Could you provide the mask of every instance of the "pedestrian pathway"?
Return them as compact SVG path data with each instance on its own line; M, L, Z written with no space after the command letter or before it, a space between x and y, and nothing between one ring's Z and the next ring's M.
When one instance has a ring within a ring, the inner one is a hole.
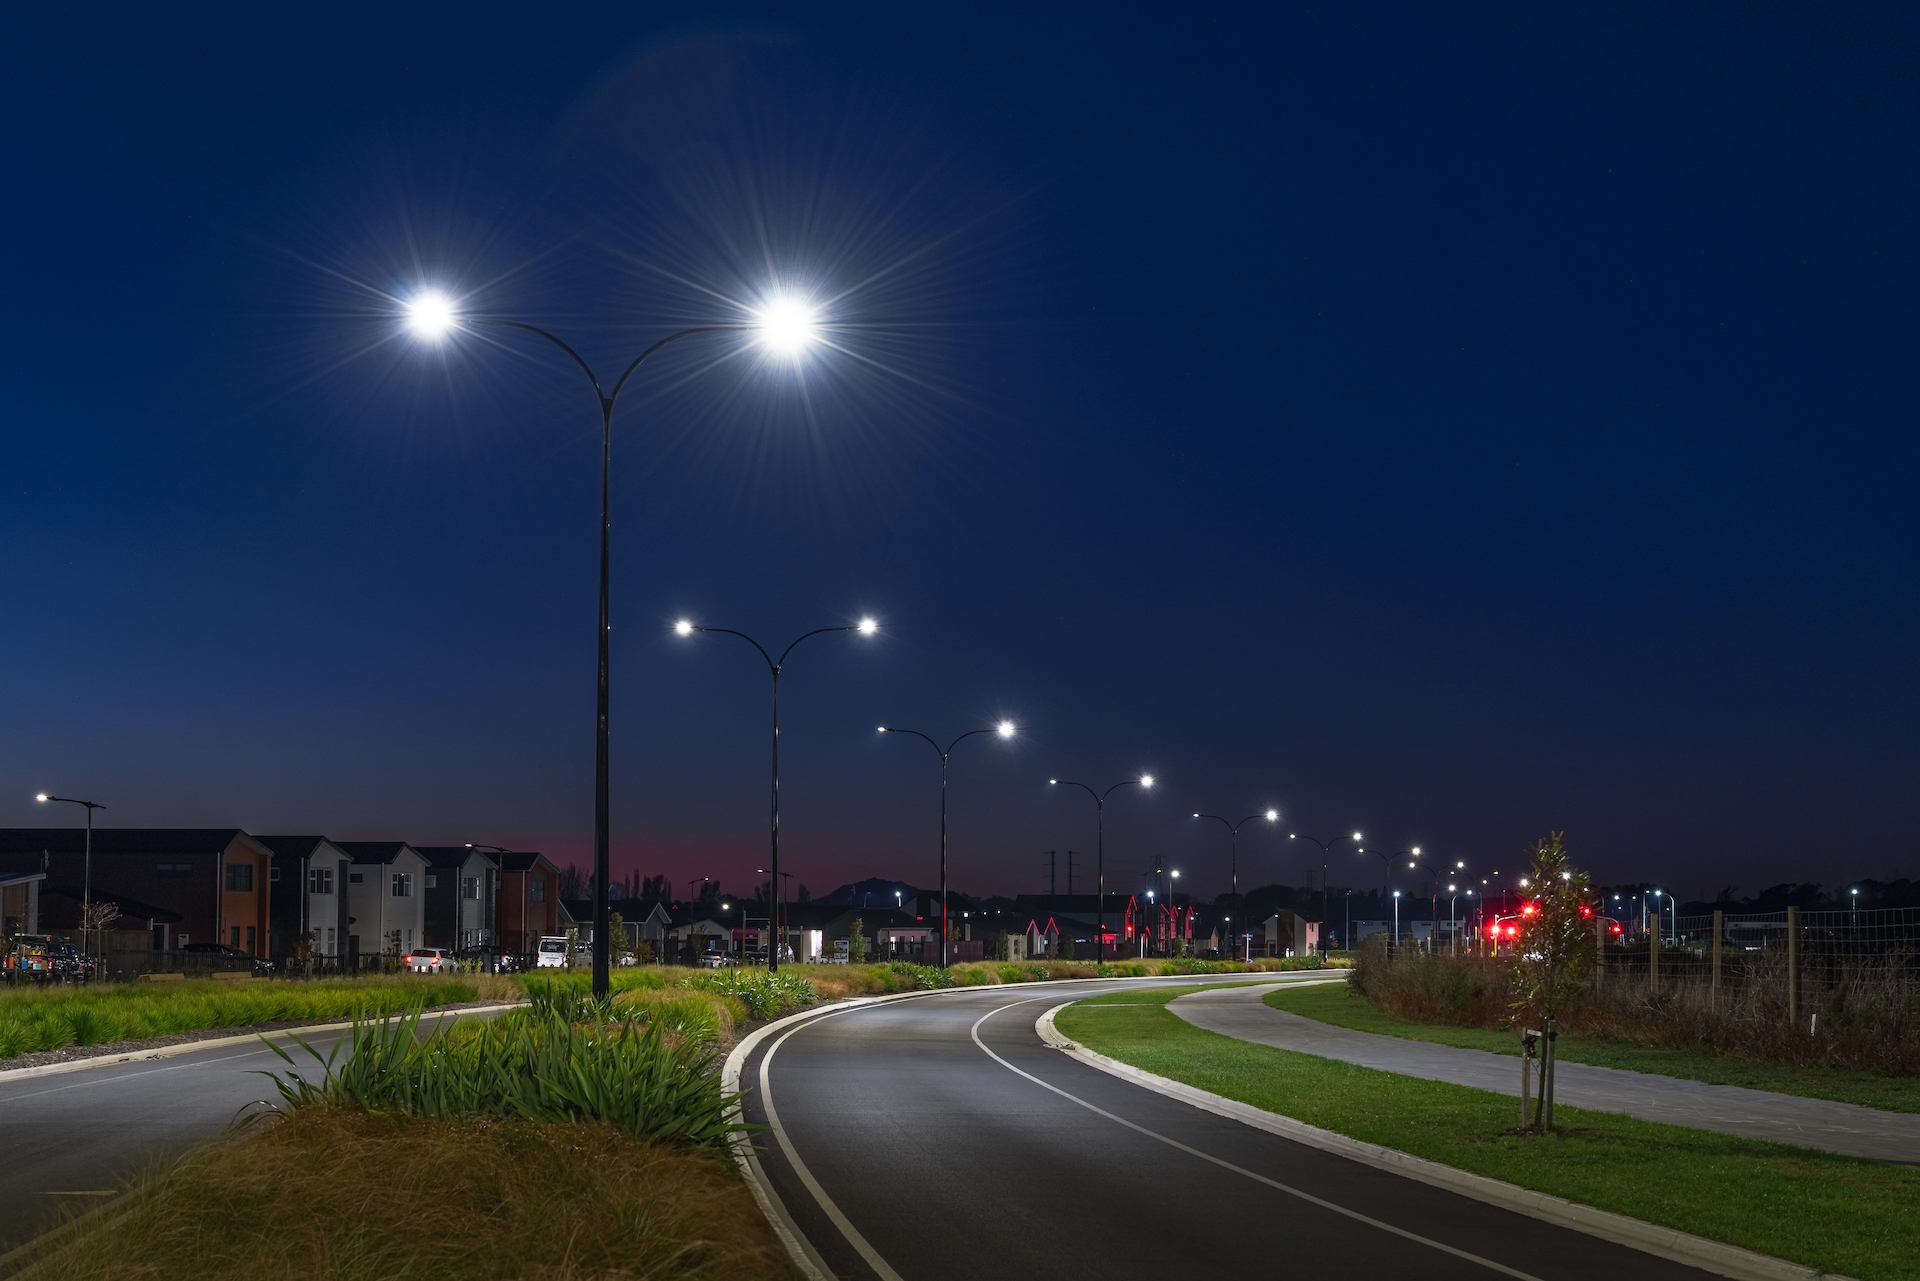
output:
M1920 1115L1890 1112L1853 1105L1563 1061L1556 1065L1555 1103L1883 1161L1920 1165ZM1174 999L1165 1007L1194 1026L1241 1040L1297 1051L1395 1073L1455 1084L1518 1097L1521 1087L1519 1058L1339 1028L1266 1006L1261 999L1280 984L1211 989Z

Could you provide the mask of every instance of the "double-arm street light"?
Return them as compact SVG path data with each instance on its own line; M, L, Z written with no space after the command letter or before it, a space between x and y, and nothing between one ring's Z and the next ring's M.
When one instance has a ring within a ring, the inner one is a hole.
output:
M1289 832L1289 840L1306 839L1321 849L1323 856L1322 894L1323 900L1323 922L1321 930L1322 954L1326 953L1325 937L1326 931L1324 920L1330 913L1330 903L1327 882L1327 874L1331 845L1337 837L1323 841L1317 838ZM1350 838L1356 842L1363 839L1362 834L1355 830ZM1350 900L1348 904L1349 929L1350 933ZM1347 946L1351 948L1351 939L1346 939Z
M1236 823L1218 815L1195 812L1192 817L1203 819L1211 819L1222 822L1228 829L1230 834L1230 858L1231 894L1236 904L1238 900L1237 883L1237 831L1246 823L1262 817L1271 822L1277 822L1280 813L1275 809L1268 809L1262 814L1248 816Z
M1437 931L1437 897L1442 876L1430 863L1413 857L1408 863L1409 870L1417 868L1427 871L1434 879L1432 883L1433 889L1430 899L1430 928ZM1458 860L1446 875L1453 876L1466 867L1464 860ZM1407 853L1416 856L1420 854L1419 847L1415 847ZM1431 949L1433 941L1431 937L1428 942Z
M776 661L765 647L746 633L730 629L704 627L682 619L675 626L676 634L683 636L708 632L735 636L753 646L767 664L771 677L772 730L771 735L771 767L770 872L777 882L780 875L779 699L780 679L787 658L799 644L813 636L837 632L853 632L870 637L877 631L877 622L868 616L855 624L814 629L791 642ZM777 948L769 947L769 972L778 972Z
M1009 720L1003 720L993 728L968 731L957 737L944 749L931 737L919 731L879 725L878 732L909 734L926 740L939 755L941 766L940 853L940 965L945 968L949 963L948 855L948 825L947 816L948 768L950 755L960 742L973 735L993 733L1004 739L1011 739L1015 733L1015 724Z
M542 338L564 353L584 374L598 403L603 426L597 665L594 866L594 929L592 951L592 991L601 998L609 994L610 766L609 762L610 504L611 423L616 402L640 365L669 345L700 335L727 333L757 333L770 348L796 356L814 341L816 322L809 309L788 300L771 303L750 322L690 326L662 337L633 358L607 390L587 361L570 345L551 332L527 322L498 316L465 315L444 295L432 291L420 293L407 306L409 328L421 339L435 342L470 326L521 331Z
M35 800L40 803L70 803L83 806L86 810L86 831L83 868L83 887L81 927L83 956L91 957L89 934L91 923L90 898L91 838L94 810L107 808L103 804L87 800L54 796L46 793L38 793Z
M1103 792L1097 792L1088 785L1068 780L1049 779L1049 784L1079 787L1095 799L1097 810L1096 959L1104 962L1104 806L1106 798L1116 789L1130 785L1138 785L1150 789L1154 783L1153 775L1148 774L1136 779L1121 780L1110 786Z

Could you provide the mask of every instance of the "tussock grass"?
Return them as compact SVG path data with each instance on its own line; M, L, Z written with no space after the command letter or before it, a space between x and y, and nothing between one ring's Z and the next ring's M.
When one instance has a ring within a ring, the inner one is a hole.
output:
M1866 1281L1920 1281L1920 1170L1562 1106L1555 1109L1562 1130L1551 1136L1516 1136L1518 1099L1444 1083L1422 1080L1233 1039L1194 1027L1164 1009L1164 1002L1195 988L1131 990L1078 1003L1056 1019L1062 1033L1096 1051L1142 1069L1332 1131L1579 1202ZM1090 1015L1086 1008L1112 1002L1125 1004Z
M481 1281L706 1281L788 1278L790 1266L741 1179L716 1156L642 1142L612 1126L421 1118L347 1110L302 1110L262 1134L204 1149L140 1181L124 1201L97 1211L73 1231L48 1238L22 1276L39 1281L145 1281L156 1276L228 1281L299 1276L304 1281L440 1281L451 1276Z
M445 1005L480 1000L483 993L515 993L504 976L466 975L456 979L433 976L399 976L301 981L257 980L241 984L215 980L186 981L163 988L145 985L103 985L84 988L53 987L0 989L0 1059L46 1050L288 1020L328 1021L371 1016L412 1007Z

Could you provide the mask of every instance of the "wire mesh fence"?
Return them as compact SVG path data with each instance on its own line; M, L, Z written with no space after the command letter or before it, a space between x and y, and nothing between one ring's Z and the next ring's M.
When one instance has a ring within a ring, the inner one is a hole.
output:
M1789 909L1770 913L1667 914L1656 929L1650 917L1645 932L1602 949L1601 987L1619 987L1669 1008L1696 1010L1737 1022L1783 1026L1805 1034L1837 1036L1920 1038L1920 908L1813 910Z

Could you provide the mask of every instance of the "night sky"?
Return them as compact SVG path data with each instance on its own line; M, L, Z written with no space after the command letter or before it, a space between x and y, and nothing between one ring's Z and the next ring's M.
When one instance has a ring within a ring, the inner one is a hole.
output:
M1045 890L1044 851L1093 848L1092 803L1044 781L1159 777L1110 804L1109 880L1124 889L1163 854L1205 895L1226 888L1226 835L1187 816L1281 808L1284 828L1505 869L1551 828L1599 878L1702 891L1916 874L1916 301L1920 296L1920 11L1909 5L1639 4L861 7L815 3L714 6L47 6L11 12L0 47L6 140L0 556L0 825L76 822L29 800L41 788L105 801L104 825L191 825L590 853L599 417L583 379L537 342L466 333L435 349L405 335L399 305L423 286L554 328L610 367L677 325L734 320L775 290L819 300L832 345L790 365L724 336L650 362L616 417L614 485L614 869L743 886L764 862L767 679L758 657L730 636L674 637L680 616L777 641L874 614L880 635L814 637L784 677L784 865L816 893L869 874L935 883L938 762L924 743L874 733L883 721L947 737L1012 716L1019 740L969 739L953 763L954 886L980 894ZM1241 837L1241 885L1304 881L1302 849L1253 823ZM1377 884L1379 863L1349 855L1333 884Z

